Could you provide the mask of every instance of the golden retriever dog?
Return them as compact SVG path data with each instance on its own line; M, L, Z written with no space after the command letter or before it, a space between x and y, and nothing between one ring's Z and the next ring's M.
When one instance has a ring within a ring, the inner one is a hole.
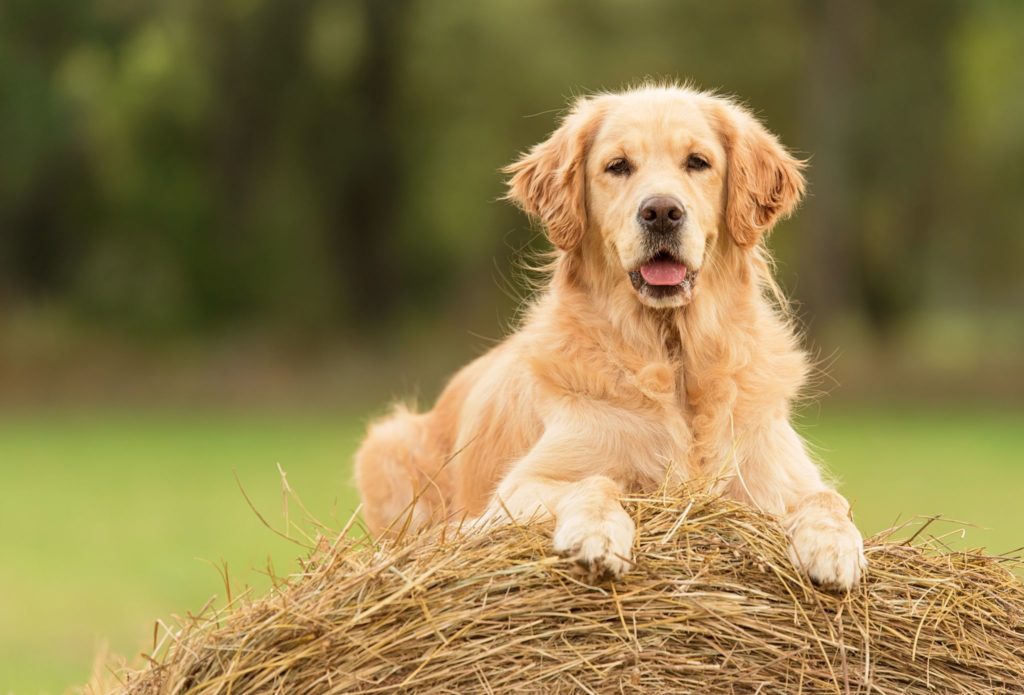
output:
M431 411L418 413L402 405L372 425L354 459L368 529L379 535L469 518L471 526L511 520L553 522L553 548L598 579L618 577L630 568L635 526L619 497L697 478L714 481L721 493L778 516L789 537L791 560L818 584L845 591L856 585L865 567L861 535L851 519L849 503L828 485L790 422L790 408L808 373L808 360L781 304L763 237L798 205L804 191L802 165L744 108L730 100L684 87L647 85L623 92L579 98L554 133L509 166L508 198L543 225L556 250L547 287L532 300L517 331L454 376Z

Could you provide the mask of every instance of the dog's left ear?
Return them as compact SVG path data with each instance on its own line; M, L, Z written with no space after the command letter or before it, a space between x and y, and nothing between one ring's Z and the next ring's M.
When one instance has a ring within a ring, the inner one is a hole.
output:
M729 232L740 247L752 247L780 220L791 214L802 198L805 190L805 181L802 173L805 163L791 155L759 121L745 109L733 104L721 104L716 114L728 157L726 220Z
M567 251L579 246L587 226L585 178L585 163L588 150L597 128L600 111L593 98L580 98L553 134L524 154L515 162L504 168L503 172L510 175L506 199L513 201L529 215L543 223L552 242L558 247Z

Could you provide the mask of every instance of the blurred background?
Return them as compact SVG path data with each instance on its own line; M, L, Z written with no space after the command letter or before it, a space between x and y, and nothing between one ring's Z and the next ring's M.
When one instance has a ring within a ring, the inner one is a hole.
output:
M1024 3L1008 0L705 2L666 0L491 0L483 4L438 0L5 0L0 6L0 544L0 692L57 692L86 679L101 645L132 659L152 648L154 622L226 600L226 588L264 590L267 570L287 575L304 551L264 527L238 487L273 526L299 539L296 508L284 505L281 468L312 514L338 529L356 508L348 462L366 421L396 395L415 394L428 405L449 373L502 337L525 290L515 262L545 242L517 211L503 202L499 168L549 132L571 96L652 78L685 79L741 97L794 151L810 159L810 192L803 209L772 236L781 281L797 302L810 346L826 373L814 386L818 401L800 414L801 430L840 480L863 529L871 534L919 514L940 514L979 525L949 542L1004 553L1024 544L1024 204Z

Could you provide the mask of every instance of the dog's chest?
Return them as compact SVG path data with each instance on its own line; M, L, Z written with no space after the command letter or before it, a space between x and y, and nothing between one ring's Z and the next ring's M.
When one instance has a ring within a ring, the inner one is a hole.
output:
M637 393L644 405L632 413L639 421L635 430L638 436L631 438L636 455L631 458L632 469L628 487L639 491L657 489L666 481L678 483L691 477L689 462L693 441L691 425L692 413L687 403L684 371L680 366L665 362L651 362L630 376Z
M687 425L692 417L692 412L687 400L686 379L685 370L681 364L664 361L652 361L631 372L626 377L638 397L645 401L646 408L654 419L662 422L667 426L677 426L680 419Z

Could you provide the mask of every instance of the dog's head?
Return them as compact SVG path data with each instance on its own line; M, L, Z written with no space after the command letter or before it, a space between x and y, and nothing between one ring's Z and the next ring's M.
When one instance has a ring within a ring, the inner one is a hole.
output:
M580 98L551 137L533 148L505 171L511 174L508 197L544 223L552 243L567 252L589 254L622 282L631 285L641 303L666 309L690 303L700 274L722 233L741 248L752 248L774 224L794 209L803 194L802 166L747 110L728 100L685 88L671 87L645 87L628 92Z

